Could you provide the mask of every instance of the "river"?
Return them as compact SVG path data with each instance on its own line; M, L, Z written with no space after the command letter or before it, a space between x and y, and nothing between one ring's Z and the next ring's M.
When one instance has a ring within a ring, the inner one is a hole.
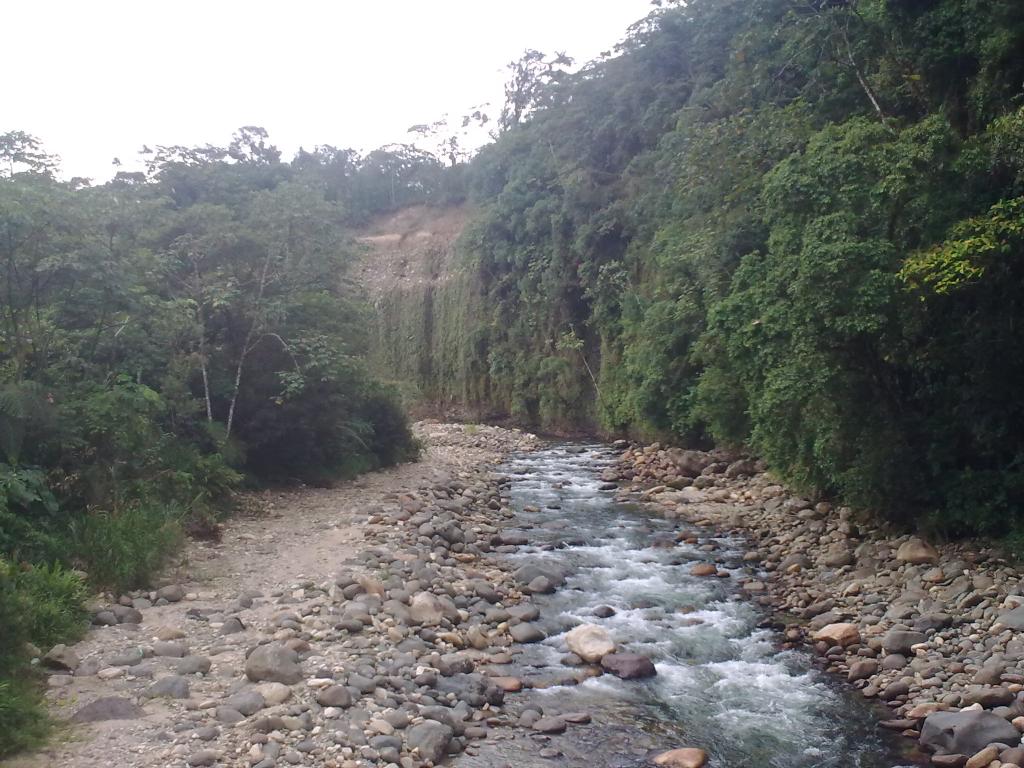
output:
M766 615L741 595L736 578L700 578L688 573L694 562L710 559L733 574L742 567L743 543L647 513L641 505L615 501L616 491L601 491L600 473L616 459L605 445L554 444L544 449L515 456L503 470L511 476L511 500L528 544L507 555L518 562L555 566L567 575L567 583L554 594L534 596L548 640L528 646L506 672L547 687L509 697L512 708L540 707L546 715L582 711L593 716L590 725L573 726L562 736L518 736L485 745L477 755L463 755L456 763L462 768L524 767L557 765L596 768L631 768L647 765L653 753L687 745L708 751L710 768L889 768L907 764L898 737L876 726L878 715L854 692L815 668L807 652L781 649L778 633L761 627ZM571 672L561 661L566 652L562 633L583 621L605 627L626 650L651 656L658 674L646 681L623 681L606 674L575 685L550 685ZM675 544L681 530L699 535L700 545ZM607 605L615 611L611 617L597 618L594 610Z

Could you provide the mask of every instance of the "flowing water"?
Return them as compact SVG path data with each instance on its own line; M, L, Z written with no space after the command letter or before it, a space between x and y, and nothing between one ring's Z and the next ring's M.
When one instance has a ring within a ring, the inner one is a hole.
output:
M546 714L586 711L594 717L591 725L571 727L564 735L516 737L485 746L480 754L459 759L464 768L549 765L624 768L647 765L652 753L682 746L698 746L709 752L711 768L889 768L909 762L899 754L897 737L876 727L877 713L870 710L861 697L815 669L807 653L781 650L775 632L757 628L765 616L739 593L735 578L702 578L688 575L694 561L712 559L727 570L739 569L743 551L740 542L716 537L717 550L711 554L673 540L683 524L653 516L640 506L614 501L615 491L599 491L599 473L615 461L605 446L558 445L516 457L505 469L512 478L511 499L529 543L510 556L517 561L555 566L567 575L567 583L553 595L534 596L548 640L528 646L507 672L546 684L568 676L562 633L581 621L603 625L626 650L651 656L658 676L645 681L622 681L607 674L576 685L556 685L509 698L519 707L540 706ZM600 620L593 615L597 606L611 606L616 614ZM712 533L692 528L706 544Z

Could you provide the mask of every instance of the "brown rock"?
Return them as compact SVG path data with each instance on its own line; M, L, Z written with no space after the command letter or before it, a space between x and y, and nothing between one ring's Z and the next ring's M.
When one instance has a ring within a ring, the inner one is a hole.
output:
M824 626L813 635L813 641L823 641L831 645L845 647L860 642L861 638L859 629L856 624L848 623L835 623Z
M523 684L519 678L508 676L501 676L490 678L490 681L496 686L506 692L517 692L522 690Z
M706 765L708 758L707 754L704 750L696 748L681 748L664 752L654 757L653 761L655 765L670 768L702 768Z
M975 754L966 761L965 768L986 768L991 762L999 757L999 749L994 746L988 746Z
M623 653L613 653L602 657L601 666L607 671L622 679L637 679L655 676L657 671L650 659L642 655Z
M1000 755L1000 759L1004 763L1020 766L1024 766L1024 747L1014 747L1005 751Z
M718 568L713 564L709 563L699 563L691 568L690 573L691 575L700 577L716 575Z
M852 662L849 667L848 677L848 681L851 682L869 678L878 672L879 665L877 661L873 659L865 659Z
M896 554L896 558L901 561L912 564L936 564L939 560L939 553L935 548L918 538L911 538L899 547Z

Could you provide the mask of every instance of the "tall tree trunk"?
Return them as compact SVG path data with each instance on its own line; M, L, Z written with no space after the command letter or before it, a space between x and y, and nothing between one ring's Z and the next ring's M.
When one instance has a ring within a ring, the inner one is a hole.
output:
M254 314L245 338L236 367L233 390L226 424L225 441L230 437L233 427L236 408L245 361L253 347L252 340L255 335L260 319L260 306L264 293L272 254L269 249L262 267L255 304Z

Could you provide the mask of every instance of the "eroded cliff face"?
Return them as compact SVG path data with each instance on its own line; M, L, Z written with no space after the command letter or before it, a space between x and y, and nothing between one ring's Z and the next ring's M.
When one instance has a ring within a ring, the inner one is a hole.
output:
M398 384L411 408L421 412L478 415L487 401L487 376L478 354L474 354L473 329L478 326L483 309L476 275L459 242L472 214L466 206L443 208L413 206L377 219L356 235L363 248L362 260L356 272L373 305L371 360L378 372Z

